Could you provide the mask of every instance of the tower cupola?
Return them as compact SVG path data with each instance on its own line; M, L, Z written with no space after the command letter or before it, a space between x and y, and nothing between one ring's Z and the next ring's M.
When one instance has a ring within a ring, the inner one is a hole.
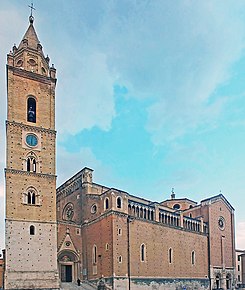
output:
M28 28L18 46L14 45L11 52L8 54L7 59L8 65L20 69L24 70L43 75L49 77L56 79L56 75L54 72L54 67L50 68L49 63L49 58L44 56L43 48L39 40L36 32L34 26L34 18L32 14L29 17L29 24ZM35 8L30 7L33 9Z

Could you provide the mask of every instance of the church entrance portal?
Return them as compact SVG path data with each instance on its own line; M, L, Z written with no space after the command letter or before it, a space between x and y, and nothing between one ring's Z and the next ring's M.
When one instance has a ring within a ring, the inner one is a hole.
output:
M61 265L61 282L72 282L72 265Z
M59 253L58 256L59 269L61 282L70 282L77 281L77 280L79 277L80 268L79 265L79 261L78 257L75 252L71 251L64 250Z

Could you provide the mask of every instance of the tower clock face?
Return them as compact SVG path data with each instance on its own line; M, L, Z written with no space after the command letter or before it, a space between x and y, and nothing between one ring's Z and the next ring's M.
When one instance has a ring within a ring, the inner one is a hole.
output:
M37 146L38 142L38 140L36 136L32 134L28 134L26 137L26 142L29 146L33 147Z

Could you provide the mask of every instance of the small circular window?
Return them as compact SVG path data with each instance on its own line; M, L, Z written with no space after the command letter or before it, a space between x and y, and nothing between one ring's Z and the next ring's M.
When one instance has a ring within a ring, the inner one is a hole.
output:
M219 217L218 221L218 225L221 230L224 230L225 226L225 220L222 216L220 217Z
M23 65L23 60L19 59L21 60L18 60L16 66L20 67L21 66Z
M30 66L31 65L33 66L36 65L36 61L33 59L29 59Z
M180 209L180 204L174 204L173 209L177 210Z
M34 147L37 146L38 142L38 138L33 134L28 134L26 137L26 141L27 145L32 146L30 147Z
M92 215L93 214L97 212L97 205L95 204L93 206L92 204L91 210Z
M68 241L64 244L68 247L72 244L70 243L72 242Z

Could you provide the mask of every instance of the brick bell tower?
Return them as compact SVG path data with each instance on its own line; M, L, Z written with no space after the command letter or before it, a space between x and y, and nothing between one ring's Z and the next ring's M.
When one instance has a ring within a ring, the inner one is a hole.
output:
M7 136L5 180L6 188L6 256L5 289L59 289L59 280L57 266L57 233L56 210L56 189L55 148L56 142L55 119L55 103L56 69L49 65L49 57L45 57L33 25L34 19L31 13L29 20L29 26L18 47L14 45L12 50L7 56L7 111L6 132Z

